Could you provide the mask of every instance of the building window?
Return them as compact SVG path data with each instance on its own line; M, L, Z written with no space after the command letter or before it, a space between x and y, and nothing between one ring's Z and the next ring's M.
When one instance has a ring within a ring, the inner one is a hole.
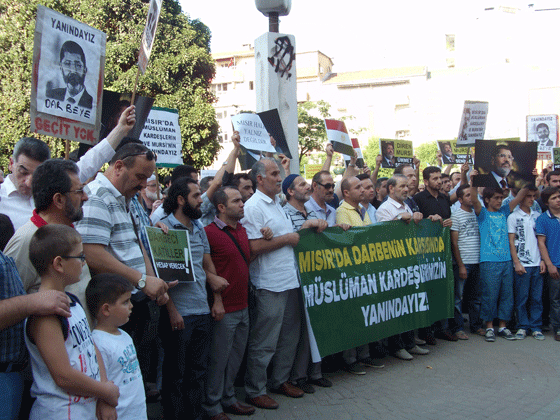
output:
M216 113L217 120L218 119L222 119L223 117L222 113L220 112Z
M254 83L253 81L249 81L249 90L254 90Z
M227 118L228 115L227 110L224 110L223 112L224 118Z
M227 91L227 83L224 83L220 86L222 86L222 90L221 88L222 91Z

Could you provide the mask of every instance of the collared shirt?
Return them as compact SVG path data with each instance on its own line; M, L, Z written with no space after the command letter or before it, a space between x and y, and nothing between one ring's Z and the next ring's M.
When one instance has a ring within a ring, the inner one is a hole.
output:
M307 211L314 211L317 218L321 219L326 220L329 227L336 225L336 212L333 207L326 203L326 210L319 206L312 196L311 196L309 200L304 205Z
M32 215L34 205L32 196L28 197L21 195L17 190L11 179L11 175L6 177L4 183L0 185L0 213L6 214L11 220L16 230L25 224ZM103 140L94 147L89 150L77 163L79 170L79 180L83 183L96 174L100 167L114 156L115 152L107 140Z
M377 222L376 213L377 209L370 203L369 202L367 207L364 206L365 209L372 223L373 224Z
M137 228L140 239L151 262L151 254L149 245L149 241L144 227L150 227L152 226L150 218L140 201L140 193L137 193L130 201L129 206L129 210L132 218Z
M263 289L275 292L287 291L299 287L296 269L294 252L292 246L286 245L276 250L260 254L250 263L250 281L256 289ZM275 237L293 233L293 226L289 218L284 211L277 196L272 199L258 189L245 204L245 216L241 221L247 232L248 240L262 239L261 228L270 227Z
M538 213L536 217L538 217L538 215L542 214L542 210L541 207L537 201L538 200L534 200L532 207L531 205L531 210L536 212L537 213ZM509 197L504 198L502 202L502 205L509 204L515 197L510 193ZM518 204L514 210L514 211L520 208Z
M339 224L345 223L351 226L367 226L372 224L368 214L362 206L357 209L348 203L344 201L339 207L336 211L336 222Z
M201 195L201 198L203 201L200 208L202 215L199 221L203 226L206 226L212 222L217 213L217 211L208 197L206 192ZM159 221L163 219L166 215L162 204L151 214L150 218L153 225L155 225Z
M104 174L98 174L95 180L90 183L84 188L90 199L83 204L84 218L76 224L76 228L81 235L84 244L99 244L105 246L108 252L125 265L146 274L146 268L138 237L135 230L125 197L118 191Z
M528 214L520 208L516 208L509 216L507 220L508 230L508 234L515 234L515 238L514 242L518 258L521 263L524 267L535 267L540 265L541 259L535 230L537 218L540 214L530 209L530 213Z
M491 172L499 187L502 188L503 188L502 184L500 183L503 181L505 181L506 188L508 185L507 177L503 177L495 172L491 171L493 172Z
M552 214L549 209L547 211L543 213L537 218L536 227L536 232L537 236L545 236L546 238L545 242L552 264L560 268L560 219Z
M290 203L286 203L283 208L286 214L290 219L294 228L294 232L299 231L304 223L308 220L313 220L318 218L313 210L307 210L307 215L293 207Z
M377 210L376 216L378 222L382 222L391 221L395 219L398 215L404 212L408 212L409 214L413 215L413 213L409 206L405 203L401 204L395 200L388 196L387 195L386 199Z
M451 218L451 212L450 208L451 206L449 197L439 192L437 197L434 197L427 189L417 193L413 198L422 213L424 218L426 218L431 215L440 215L444 220Z
M214 222L209 224L204 228L210 245L212 260L215 266L217 274L227 280L229 285L221 294L225 312L229 313L241 310L247 308L248 304L248 291L249 271L250 249L249 242L245 228L238 222L235 230L217 217L215 217ZM227 234L226 230L235 238L243 254L241 254L237 246ZM247 263L243 256L247 259Z
M190 253L194 270L195 282L183 282L168 290L168 294L173 301L177 310L181 316L202 315L210 313L210 309L208 304L206 286L206 274L203 267L203 262L204 254L211 254L210 246L204 229L201 223L197 220L191 220L192 227L190 228L182 224L172 213L160 221L165 224L171 229L186 230L189 236Z
M24 320L0 331L0 363L22 363L26 360L27 356L23 333L24 329ZM0 251L0 300L7 299L25 294L25 292L15 264L12 258L6 256Z

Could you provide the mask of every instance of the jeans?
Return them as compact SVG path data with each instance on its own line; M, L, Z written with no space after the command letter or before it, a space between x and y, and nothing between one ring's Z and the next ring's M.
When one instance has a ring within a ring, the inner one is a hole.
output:
M167 312L162 310L160 333L165 353L163 365L163 378L162 401L165 419L185 420L202 420L204 414L202 407L205 397L204 387L208 362L208 356L211 343L211 336L212 320L210 314L183 316L184 330L172 330Z
M8 372L10 373L0 372L0 420L15 420L18 418L22 397L24 391L23 380L23 376L21 372Z
M468 291L467 297L470 329L473 333L482 327L482 323L480 319L480 308L481 304L480 295L480 277L479 264L465 264L467 275L466 280L459 277L459 267L454 264L453 268L455 283L455 303L454 318L451 323L451 332L454 333L464 329L464 322L462 314L462 308L464 292Z
M555 333L560 329L560 279L555 279L548 275L549 283L550 309L550 321L552 326ZM556 267L560 271L560 267Z
M503 262L480 262L481 307L480 316L483 322L492 322L496 317L503 321L509 321L512 315L514 302L513 293L513 265L511 260Z
M540 266L534 267L525 267L526 273L521 275L514 273L515 303L515 307L517 315L518 327L526 330L537 331L541 331L543 305L542 304L543 279L540 273Z

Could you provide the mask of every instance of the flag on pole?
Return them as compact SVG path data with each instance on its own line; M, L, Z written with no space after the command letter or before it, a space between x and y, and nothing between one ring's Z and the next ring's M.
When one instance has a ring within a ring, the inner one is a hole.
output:
M328 140L330 141L333 146L334 151L350 156L354 156L354 149L346 128L345 123L342 121L327 119L325 119L327 135Z
M357 158L356 165L359 169L364 167L364 161L362 152L360 148L359 143L357 138L352 138L351 140L353 148L357 155ZM352 156L344 155L344 159L347 167L350 162Z

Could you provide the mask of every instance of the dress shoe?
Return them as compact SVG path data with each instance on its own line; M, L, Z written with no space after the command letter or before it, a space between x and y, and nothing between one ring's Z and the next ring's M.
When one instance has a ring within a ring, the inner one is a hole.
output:
M427 345L437 345L437 341L436 338L432 335L427 335L420 338L425 341Z
M435 337L449 341L458 341L458 338L452 334L448 331L443 331L435 335L437 336Z
M237 402L229 406L224 406L223 408L224 412L237 415L250 415L254 413L255 412L255 408L251 406L246 405L239 402Z
M302 390L306 393L308 394L312 394L315 393L315 389L308 381L304 380L298 380L295 385L298 388Z
M334 386L333 385L333 383L329 380L323 377L322 377L318 379L313 379L309 380L309 384L310 383L317 386L326 388Z
M275 388L270 390L271 392L284 395L293 398L300 398L304 396L304 391L289 383L290 382L284 382L279 388Z
M265 394L263 395L252 398L247 397L245 401L250 404L256 407L264 409L277 409L279 406L277 402L267 395Z
M223 412L221 413L217 414L219 415L209 417L210 420L232 420Z

